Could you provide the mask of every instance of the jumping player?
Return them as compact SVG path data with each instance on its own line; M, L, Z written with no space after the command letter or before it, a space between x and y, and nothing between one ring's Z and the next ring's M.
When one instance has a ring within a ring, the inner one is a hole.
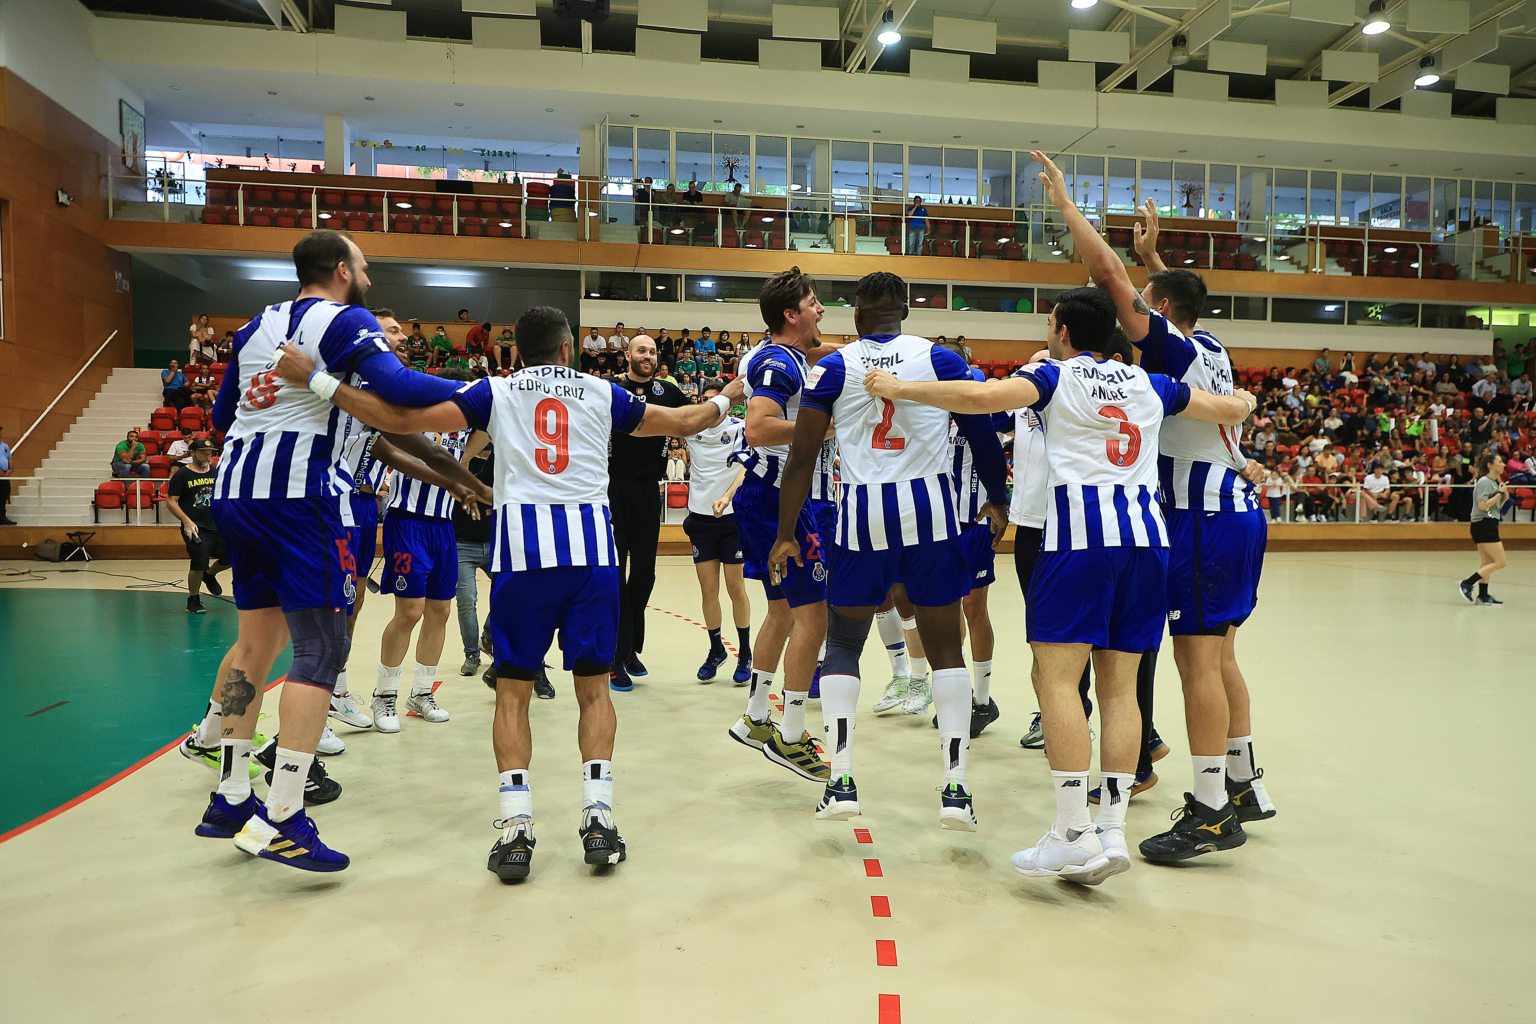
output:
M828 424L836 430L842 483L832 544L827 655L822 674L822 706L832 774L816 813L819 818L844 819L859 813L852 763L854 722L860 685L859 659L875 613L895 584L901 582L914 607L917 628L931 665L944 766L940 826L975 831L977 824L967 780L971 683L962 652L961 600L971 588L948 457L950 416L929 406L866 395L862 383L867 372L891 371L893 381L970 380L969 368L959 356L900 330L909 310L905 281L884 271L863 277L856 288L854 316L860 340L820 360L808 378L781 491L778 536L769 561L774 571L793 573L810 563L795 535L795 514L808 494ZM995 538L1003 528L1006 501L1004 457L989 417L961 416L955 420L971 445L988 500L982 506Z
M719 595L722 572L730 599L738 640L738 658L733 680L740 686L748 681L751 668L750 605L741 568L743 557L732 500L733 483L740 471L733 463L733 454L744 445L743 420L729 416L725 422L687 439L690 471L688 495L688 514L682 525L691 542L694 565L701 590L703 620L710 639L710 649L696 676L702 683L712 680L728 656L721 637L722 617ZM701 390L700 399L706 402L723 390L723 382L708 379Z
M528 877L535 842L529 765L533 748L528 716L534 681L557 634L580 710L578 741L582 756L582 810L579 829L586 864L613 865L626 858L626 845L614 826L612 760L616 723L607 674L615 656L619 611L617 556L607 504L609 435L613 432L686 437L721 423L742 387L734 381L718 396L700 405L672 408L638 401L623 387L571 368L573 338L565 315L550 306L526 311L517 323L518 350L528 366L509 377L486 378L462 387L451 400L426 409L404 409L381 400L379 394L327 381L307 358L283 359L282 371L290 380L305 380L349 413L383 430L452 432L483 428L493 440L497 451L490 624L496 662L497 700L492 735L498 767L502 833L491 849L487 867L506 882Z

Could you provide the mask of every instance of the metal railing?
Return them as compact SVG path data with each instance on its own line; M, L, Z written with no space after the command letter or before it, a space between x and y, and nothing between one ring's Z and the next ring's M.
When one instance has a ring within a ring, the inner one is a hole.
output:
M1259 484L1258 489L1271 522L1288 524L1313 522L1344 523L1362 525L1378 522L1466 522L1471 510L1470 494L1475 484L1449 484L1428 480L1392 486L1376 495L1366 491L1363 481L1298 484L1287 482ZM1536 484L1511 483L1511 496L1503 508L1504 522L1521 522L1520 515L1524 512L1526 522L1536 521L1536 508L1526 508L1519 490L1528 490L1536 502ZM1454 496L1463 490L1469 496L1464 508ZM1410 509L1409 518L1403 519L1399 511L1405 507Z
M13 449L13 453L20 448L42 422L53 410L107 346L119 333L115 329L101 344L53 399L45 409L20 437Z

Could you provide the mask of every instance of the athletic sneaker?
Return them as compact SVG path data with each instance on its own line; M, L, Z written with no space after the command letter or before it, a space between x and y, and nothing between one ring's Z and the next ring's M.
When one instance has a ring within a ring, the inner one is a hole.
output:
M556 693L555 689L548 678L546 665L540 669L534 681L534 693L537 698L543 700L555 699Z
M207 747L198 746L195 742L195 732L184 739L178 746L179 752L187 759L203 765L216 773L221 772L221 750L219 746ZM251 775L253 778L260 769L253 767Z
M302 809L285 821L275 824L268 819L265 807L259 804L240 832L234 836L234 844L243 852L307 871L328 872L344 870L350 863L348 856L329 848L320 840L314 823Z
M316 753L328 756L343 754L346 748L344 742L334 734L328 724L324 729L321 737L318 743Z
M1042 749L1044 744L1043 728L1041 722L1041 714L1037 711L1033 716L1028 732L1020 739L1020 746L1026 749Z
M761 750L768 741L777 734L777 728L770 717L760 722L750 718L746 713L727 730L730 737L740 743Z
M823 761L808 732L803 732L799 740L787 743L775 727L772 734L761 746L762 752L767 759L810 781L826 782L830 777L830 766Z
M808 688L807 695L808 700L820 698L820 681L822 669L821 663L818 664L813 674L813 678Z
M1000 717L1000 711L995 701L990 698L986 706L972 704L970 722L970 737L974 739L980 736L985 728Z
M340 696L332 696L330 703L329 716L347 725L363 729L372 728L373 722L357 703L349 692Z
M1185 804L1170 816L1176 822L1170 831L1143 840L1139 846L1143 858L1156 863L1177 862L1215 851L1232 849L1244 844L1247 838L1230 799L1222 809L1214 810L1198 802L1191 793L1185 793Z
M610 686L612 690L620 692L631 692L634 688L634 683L622 662L616 662L610 668Z
M342 792L341 785L329 777L322 761L317 757L312 760L305 782L304 801L306 806L326 804L339 798ZM269 787L273 779L278 742L275 735L268 744L254 752L251 760L266 769L265 780Z
M1466 580L1458 581L1458 589L1462 596L1470 603L1475 603L1476 599L1473 592L1473 584Z
M460 676L472 676L479 670L481 663L479 652L477 651L466 654L465 659L459 671Z
M1055 876L1074 881L1093 876L1108 866L1111 858L1105 853L1096 829L1091 826L1083 832L1058 832L1059 825L1054 824L1033 847L1014 853L1009 860L1015 871L1030 877L1046 877Z
M1480 595L1477 599L1476 604L1481 605L1489 606L1496 605L1501 605L1505 603L1490 594Z
M232 805L216 791L210 794L210 801L201 821L195 828L195 835L212 838L232 838L239 832L254 813L259 803L253 794L249 794L241 805Z
M1128 796L1133 797L1155 786L1158 781L1157 775L1150 770L1144 775L1138 773L1135 777L1132 790ZM1101 787L1096 785L1089 793L1088 799L1090 804L1100 804Z
M929 677L912 681L907 698L902 707L902 713L909 715L917 715L923 713L932 703L931 682Z
M222 596L223 592L223 588L214 574L205 572L201 582L203 586L211 596Z
M198 596L189 596L187 601L186 610L188 614L193 614L200 615L205 614L205 610Z
M702 682L707 682L714 679L718 669L728 658L728 652L722 646L711 648L705 660L697 672L697 679Z
M911 681L910 676L898 675L892 678L881 698L874 703L873 707L874 713L883 713L904 704L910 695Z
M1271 818L1277 814L1276 807L1268 797L1262 782L1263 772L1261 768L1253 779L1239 782L1228 778L1226 782L1227 792L1233 806L1237 813L1238 821L1243 823Z
M400 722L397 707L397 694L393 693L382 694L375 692L372 698L371 707L373 718L373 726L378 732L391 734L400 732Z
M496 682L495 665L487 666L482 676L482 680L486 686L494 691L496 688Z
M1170 748L1161 738L1154 727L1149 730L1148 752L1150 760L1154 762L1160 760L1170 752Z
M850 774L844 774L828 782L825 791L815 810L815 817L824 820L846 820L860 814L856 786Z
M1075 883L1095 886L1102 883L1107 878L1130 869L1131 860L1124 834L1124 826L1096 827L1101 846L1108 862L1095 868L1075 869L1069 868L1062 871L1061 878Z
M513 821L497 820L493 825L503 828L503 832L493 845L489 855L487 866L504 884L526 879L530 871L532 854L536 841L533 835L531 821L525 818L520 818Z
M610 812L600 807L588 807L582 812L585 822L578 832L583 844L585 863L595 865L616 865L627 858L626 844L613 825Z
M623 660L623 668L631 677L642 677L647 676L648 672L645 666L638 658L635 654L632 654Z
M414 712L428 723L441 723L450 720L450 713L437 704L434 693L429 689L418 693L411 693L406 702L407 712Z
M747 655L738 656L737 665L732 677L734 685L739 687L749 685L752 663L751 657Z
M941 828L974 832L978 827L971 796L963 786L957 783L950 783L941 790L941 799L940 822Z

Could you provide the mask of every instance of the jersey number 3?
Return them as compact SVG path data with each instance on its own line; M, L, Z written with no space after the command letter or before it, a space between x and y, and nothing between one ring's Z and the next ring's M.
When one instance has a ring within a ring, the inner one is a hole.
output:
M534 430L537 440L550 447L539 447L534 450L534 462L541 471L553 475L563 472L569 464L568 435L569 416L567 407L559 399L547 398L539 402L534 416Z
M872 448L879 450L903 450L905 445L905 438L898 436L894 437L890 436L890 432L895 411L894 403L888 399L880 399L883 406L882 417L872 436Z
M1112 406L1106 406L1098 410L1098 414L1108 419L1117 420L1119 433L1124 436L1124 440L1120 437L1109 438L1106 442L1106 454L1109 462L1118 467L1125 467L1134 464L1139 456L1142 440L1141 431L1137 425L1128 421L1126 414L1122 409Z

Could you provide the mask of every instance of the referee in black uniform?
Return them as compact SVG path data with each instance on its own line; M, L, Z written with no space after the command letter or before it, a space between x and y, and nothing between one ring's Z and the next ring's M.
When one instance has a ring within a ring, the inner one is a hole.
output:
M646 607L655 582L657 549L662 503L659 483L665 476L665 436L639 437L615 433L610 436L609 501L620 575L620 609L615 661L610 670L611 689L625 692L633 689L632 677L648 674L637 656L644 648ZM653 379L658 363L655 341L642 333L629 342L627 372L614 381L641 401L666 407L681 407L692 403L675 384Z

